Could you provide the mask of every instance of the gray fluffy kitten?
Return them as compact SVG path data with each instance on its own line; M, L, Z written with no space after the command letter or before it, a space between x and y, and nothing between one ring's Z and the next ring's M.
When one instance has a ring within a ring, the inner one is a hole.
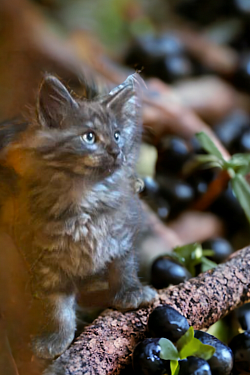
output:
M44 320L39 321L39 333L33 341L33 347L36 354L43 358L52 358L62 353L73 340L76 328L75 299L78 288L84 288L89 279L93 279L101 273L106 272L112 297L112 306L121 309L132 309L150 302L155 296L156 292L147 286L142 286L137 276L134 245L140 224L140 202L134 190L135 170L141 135L140 90L141 79L137 73L128 77L124 83L114 89L107 95L90 101L75 99L57 78L47 75L41 86L38 99L37 116L38 120L22 126L22 131L12 136L12 131L2 145L2 165L0 172L3 177L0 184L3 199L1 203L1 224L11 232L27 263L32 274L32 288L41 304ZM5 180L11 181L12 191L6 187ZM14 206L18 208L12 217L11 213ZM5 133L9 130L6 124Z

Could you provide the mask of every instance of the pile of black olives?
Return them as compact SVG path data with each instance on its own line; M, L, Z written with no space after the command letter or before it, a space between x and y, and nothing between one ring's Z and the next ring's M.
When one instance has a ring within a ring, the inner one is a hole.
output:
M133 353L133 368L136 375L162 375L166 374L171 375L170 360L161 359L161 352L162 348L159 342L163 337L169 340L175 345L178 341L189 329L189 325L187 319L172 307L168 305L163 305L154 309L149 318L148 323L148 336L150 336L136 346ZM207 333L200 331L195 331L194 337L204 344L209 345L215 348L215 352L207 361L197 356L189 356L178 361L179 363L179 375L227 375L231 374L233 363L233 357L232 350L215 337Z
M193 139L189 142L177 136L165 136L157 145L157 150L158 156L155 168L155 173L154 177L144 177L144 184L145 186L141 196L163 221L167 221L176 217L179 213L188 208L192 208L192 204L207 191L209 185L218 175L220 171L218 168L206 169L199 168L187 169L196 156L205 152L200 147L197 140ZM218 137L231 154L250 152L250 116L243 111L236 110L231 113L213 128ZM227 234L231 236L239 230L246 227L247 223L244 212L232 191L230 184L212 204L208 209L221 218L225 223L226 228L228 229Z

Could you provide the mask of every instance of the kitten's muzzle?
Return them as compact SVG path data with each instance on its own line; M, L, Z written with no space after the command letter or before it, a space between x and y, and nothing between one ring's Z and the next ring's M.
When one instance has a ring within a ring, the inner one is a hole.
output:
M120 150L109 150L108 152L110 156L112 156L114 160L116 160L120 154Z

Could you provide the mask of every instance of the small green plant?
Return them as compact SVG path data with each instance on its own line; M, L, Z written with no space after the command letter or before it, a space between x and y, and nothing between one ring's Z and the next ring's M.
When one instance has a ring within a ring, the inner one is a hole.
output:
M208 155L199 155L197 158L200 164L204 164L208 167L218 167L222 169L227 171L230 178L232 189L235 195L243 209L249 222L250 222L250 187L244 176L250 173L250 153L239 154L235 154L227 161L225 160L220 152L216 146L206 133L202 132L196 134L197 139L205 150L207 151Z
M196 275L195 266L201 264L201 272L205 272L210 269L216 267L217 264L205 257L214 255L214 251L207 249L203 250L201 244L197 243L192 243L183 246L179 246L174 248L171 256L175 258L186 267L193 277Z
M216 350L213 346L203 344L202 342L194 337L194 330L192 325L185 334L179 339L175 345L169 340L165 338L161 338L159 341L159 345L161 346L160 358L164 360L170 360L171 375L178 375L179 371L179 363L178 361L186 358L190 356L195 356L203 359L208 360L212 357Z

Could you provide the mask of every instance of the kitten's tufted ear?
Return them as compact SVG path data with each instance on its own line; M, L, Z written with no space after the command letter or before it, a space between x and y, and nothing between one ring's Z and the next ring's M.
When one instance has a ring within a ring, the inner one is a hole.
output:
M104 98L104 102L108 108L110 108L115 116L118 126L122 128L123 135L126 140L124 147L124 154L129 157L131 165L135 162L138 156L140 140L141 140L142 126L142 116L141 112L142 102L142 92L146 86L143 80L137 72L127 78L125 82L115 88Z
M105 99L106 105L116 112L124 115L129 117L126 118L136 118L138 114L138 109L140 113L142 97L142 90L146 88L145 83L138 73L136 73L131 75L120 85L114 88Z
M46 126L52 128L59 128L63 126L63 121L68 112L74 108L78 108L78 104L70 94L66 87L55 77L51 75L46 75L40 89L38 98L37 107L38 120L42 126Z

